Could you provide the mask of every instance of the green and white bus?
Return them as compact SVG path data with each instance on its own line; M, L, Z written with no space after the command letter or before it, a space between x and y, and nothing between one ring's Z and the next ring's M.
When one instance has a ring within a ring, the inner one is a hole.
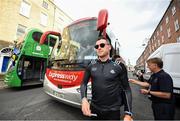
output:
M14 45L11 58L8 65L8 70L5 76L4 82L9 86L12 87L18 87L30 85L42 84L42 81L44 77L46 67L48 63L48 58L51 54L52 49L58 42L58 38L56 37L51 36L47 36L47 42L46 40L44 44L39 44L40 39L43 33L41 30L35 29L30 29L25 35L23 39L19 42L19 41Z

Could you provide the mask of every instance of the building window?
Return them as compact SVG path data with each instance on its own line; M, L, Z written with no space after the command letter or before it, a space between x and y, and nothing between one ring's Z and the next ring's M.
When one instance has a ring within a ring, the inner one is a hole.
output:
M42 6L43 7L46 9L48 9L48 3L45 1L43 1Z
M159 35L159 31L157 29L157 37Z
M153 42L153 37L151 40L151 45Z
M170 28L167 29L168 38L170 38L171 37Z
M160 46L160 40L158 40L158 46Z
M162 43L164 43L164 36L160 37L162 38Z
M30 12L31 7L30 4L24 1L22 1L21 4L20 10L20 14L29 18Z
M177 18L174 23L175 27L175 31L179 30L179 23Z
M150 45L149 48L149 53L153 52L152 51Z
M176 12L176 9L174 5L171 10L172 10L172 14L173 16Z
M154 44L154 48L156 48L156 41Z
M18 25L16 34L18 38L19 37L22 36L25 32L27 27L23 25L19 24Z
M177 38L177 43L180 43L180 36L178 37Z
M153 44L152 48L153 52L155 48Z
M156 39L155 34L154 36L154 42Z
M162 24L160 27L160 31L162 32Z
M47 26L48 18L48 16L44 13L41 12L40 19L40 24L44 26Z
M166 20L166 25L169 21L169 17L167 15Z

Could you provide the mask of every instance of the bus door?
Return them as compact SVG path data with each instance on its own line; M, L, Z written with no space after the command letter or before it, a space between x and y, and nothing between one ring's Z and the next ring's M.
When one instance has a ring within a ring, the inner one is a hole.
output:
M23 56L20 60L20 62L18 66L18 72L17 72L19 77L22 81L22 86L28 85L41 84L42 84L42 79L43 81L45 71L46 63L47 59L35 57L29 56Z

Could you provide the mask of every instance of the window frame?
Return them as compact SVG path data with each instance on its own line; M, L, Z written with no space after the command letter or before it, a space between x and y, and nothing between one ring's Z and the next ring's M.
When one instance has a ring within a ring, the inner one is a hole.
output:
M48 24L48 15L46 13L42 12L40 14L40 24L43 26L47 26Z
M43 0L42 5L43 8L48 9L49 7L49 5L47 1Z
M180 43L180 37L179 35L176 39L177 43Z
M162 32L163 28L162 29L162 24L160 27L160 31Z
M168 39L169 38L171 37L171 31L169 27L167 30Z
M16 36L19 37L23 35L24 34L25 34L27 28L28 27L21 24L18 24L17 27L16 32ZM22 30L23 31L18 31L18 30Z
M175 15L176 11L176 7L174 5L171 10L172 11L172 15Z
M178 31L180 27L179 28L179 23L177 18L174 22L175 30L176 31Z
M23 0L21 3L20 10L19 9L19 14L24 16L28 18L30 17L31 6L29 2L28 4L28 2ZM28 8L27 9L27 7L28 7Z
M166 20L166 24L170 23L169 22L169 17L167 15Z
M161 42L164 43L165 42L164 37L164 35L162 35L161 38Z

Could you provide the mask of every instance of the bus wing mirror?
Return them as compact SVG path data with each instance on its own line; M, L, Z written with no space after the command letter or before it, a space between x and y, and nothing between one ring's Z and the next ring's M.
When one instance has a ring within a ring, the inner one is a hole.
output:
M105 28L106 30L107 25L108 15L108 11L106 9L102 9L99 13L98 17L97 26L97 31L98 29L101 33Z
M58 36L60 41L61 39L61 34L58 32L52 31L48 31L44 33L43 34L40 39L40 44L43 44L45 41L47 37L47 36L51 34L52 35Z

